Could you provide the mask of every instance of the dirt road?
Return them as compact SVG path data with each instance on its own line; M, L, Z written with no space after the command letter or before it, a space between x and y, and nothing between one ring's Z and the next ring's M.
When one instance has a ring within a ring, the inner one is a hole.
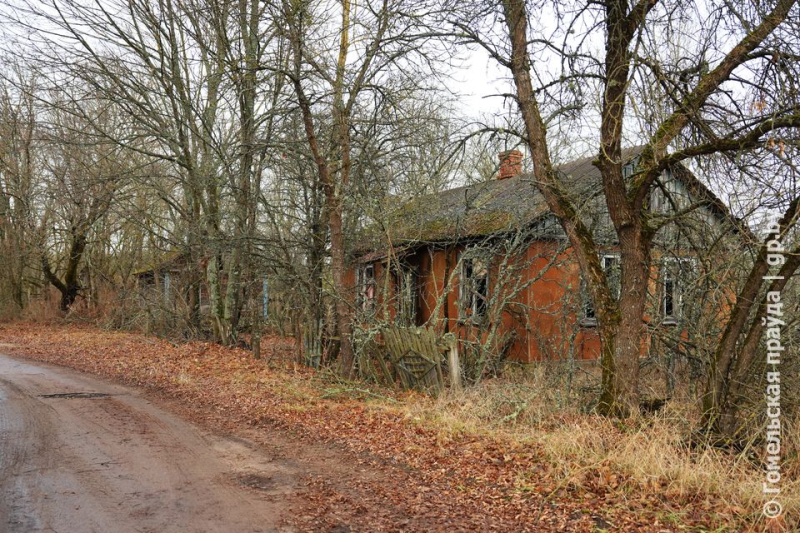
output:
M92 532L262 532L288 530L280 527L299 476L296 465L268 456L245 441L214 436L156 407L136 390L106 383L68 370L42 365L35 365L0 355L0 531L73 533Z

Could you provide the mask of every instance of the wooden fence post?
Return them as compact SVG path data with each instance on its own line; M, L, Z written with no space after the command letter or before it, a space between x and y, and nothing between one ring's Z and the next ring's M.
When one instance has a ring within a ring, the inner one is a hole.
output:
M448 365L450 376L451 388L457 390L461 390L462 386L461 379L461 371L458 350L458 340L454 339L448 351Z

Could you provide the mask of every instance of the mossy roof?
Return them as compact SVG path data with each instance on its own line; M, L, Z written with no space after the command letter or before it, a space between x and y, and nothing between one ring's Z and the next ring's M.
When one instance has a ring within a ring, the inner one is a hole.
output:
M421 196L402 204L388 216L388 234L394 245L412 245L420 243L452 242L510 232L528 227L549 214L549 210L530 173L517 176L454 188L439 193ZM599 169L592 163L596 155L575 160L557 167L568 194L589 218L596 215L595 210L606 210L602 197L602 183ZM679 164L674 169L676 177L685 183L696 197L704 198L713 212L721 219L726 219L738 227L740 223L731 216L724 203L720 200L686 168ZM632 147L623 150L623 160L630 161L641 151L642 147ZM362 242L361 250L375 249Z
M461 237L482 236L496 233L533 220L546 212L546 206L541 196L529 182L530 176L523 175L501 180L495 180L452 189L433 195L428 195L414 199L401 206L391 217L393 222L390 228L390 233L397 242L418 241L443 241Z
M541 194L535 186L533 174L528 173L500 180L496 179L471 185L454 188L438 193L418 197L403 204L390 215L389 233L394 243L427 242L441 242L480 237L517 230L528 226L548 214L549 210ZM600 193L600 173L592 163L593 157L586 157L558 167L569 187L570 195L586 198Z

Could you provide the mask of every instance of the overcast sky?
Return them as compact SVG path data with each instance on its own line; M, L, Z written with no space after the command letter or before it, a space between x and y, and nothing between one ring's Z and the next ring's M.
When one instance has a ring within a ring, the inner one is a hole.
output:
M476 49L466 53L459 68L455 68L453 72L454 80L450 88L461 95L460 102L460 108L464 115L471 118L476 118L483 113L495 113L508 112L508 103L504 104L504 99L499 96L488 97L494 94L507 93L511 90L508 70L499 66L483 49Z

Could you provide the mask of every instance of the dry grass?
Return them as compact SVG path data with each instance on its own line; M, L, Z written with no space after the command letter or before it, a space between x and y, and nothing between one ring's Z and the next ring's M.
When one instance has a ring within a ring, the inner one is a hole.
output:
M623 422L614 421L584 413L581 408L586 398L580 392L586 383L574 382L568 393L559 373L541 364L510 378L489 380L461 392L447 391L435 399L416 393L398 393L360 383L342 382L333 375L291 367L289 342L285 347L275 338L273 347L288 357L255 362L240 350L225 350L205 342L173 346L157 340L129 334L56 327L23 329L19 332L5 331L9 339L25 339L42 348L53 344L53 355L88 371L138 377L141 382L176 385L183 391L250 391L236 397L237 409L268 399L276 404L253 417L287 418L294 424L308 424L316 435L323 431L345 438L347 428L359 430L349 436L359 449L368 444L380 450L389 439L387 429L396 425L427 428L437 442L467 443L480 442L493 449L530 449L546 461L547 469L509 468L515 472L510 481L518 493L550 491L559 498L583 498L596 507L628 505L644 494L657 496L655 505L640 502L635 508L653 510L664 524L685 531L685 524L723 524L712 531L763 530L765 523L761 516L763 476L756 447L748 457L688 444L699 415L689 401L674 401L656 415ZM788 424L784 439L784 457L781 501L787 510L788 531L797 530L800 505L800 467L796 458L800 435L797 424ZM402 457L418 468L427 459L424 453L413 454L415 430L398 427L400 451L391 451L390 458ZM106 361L76 356L82 353L96 353L99 345L116 352ZM610 494L607 500L596 500L596 494ZM452 460L445 452L436 461ZM547 476L550 481L543 483L533 477ZM124 361L124 369L112 366Z
M751 524L757 529L765 524L760 510L767 499L762 491L763 476L756 448L745 454L737 454L709 447L690 445L693 428L698 426L699 414L689 402L671 402L657 415L621 422L581 413L575 404L558 406L558 400L569 396L551 388L553 379L545 379L542 372L534 372L522 381L493 380L459 393L447 392L436 399L405 402L400 408L426 424L448 432L493 435L524 445L542 447L561 485L574 487L589 483L608 483L610 488L631 492L646 490L662 494L667 501L709 501L709 511ZM785 462L780 499L786 511L787 523L797 526L800 509L800 479L790 474L798 471L796 446L800 439L796 424L789 424L790 431L783 436ZM719 502L728 502L723 509Z
M54 290L48 290L46 297L33 299L24 310L20 318L24 320L29 320L44 324L54 324L63 321L63 314L59 309L58 293Z

